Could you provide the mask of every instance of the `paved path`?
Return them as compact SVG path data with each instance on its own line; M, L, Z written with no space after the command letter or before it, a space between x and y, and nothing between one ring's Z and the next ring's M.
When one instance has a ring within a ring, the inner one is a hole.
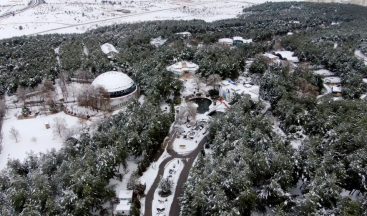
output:
M195 160L203 148L203 147L207 141L207 136L205 136L199 144L195 151L190 154L188 160L183 169L180 176L176 186L175 194L171 206L169 214L171 216L176 216L180 215L181 205L180 206L181 203L179 199L183 194L184 190L184 185L186 182L188 178L190 171Z
M187 155L181 155L176 152L172 149L172 144L176 137L176 131L173 131L170 136L170 137L164 145L166 147L167 151L171 156L162 161L162 162L159 166L158 174L157 175L152 186L146 195L145 208L145 216L152 216L152 209L154 197L154 194L158 187L165 170L165 166L171 161L178 158L183 158L184 166L177 183L174 197L171 206L170 210L169 215L179 215L180 211L180 206L179 197L181 197L183 193L184 189L183 187L189 175L192 166L197 156L203 148L203 147L207 140L207 136L204 137L198 145L198 146L194 151Z

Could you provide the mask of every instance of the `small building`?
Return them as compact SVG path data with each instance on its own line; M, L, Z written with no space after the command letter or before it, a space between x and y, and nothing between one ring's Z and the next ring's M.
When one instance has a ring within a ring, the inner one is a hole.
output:
M175 34L177 35L184 39L191 38L192 34L191 33L186 31L187 32L179 32Z
M313 71L313 74L316 75L323 77L328 77L333 76L336 74L326 69L320 69L318 70Z
M118 215L125 216L131 215L132 204L133 192L132 190L121 190L118 195L118 198L119 202L116 207L114 211L114 215Z
M129 100L138 96L138 88L134 81L126 74L121 72L115 71L110 71L102 74L95 78L91 85L96 88L102 87L109 95L110 101L110 105L112 109L117 109L124 105Z
M233 44L233 39L229 38L220 38L218 41L218 43L229 46L232 46Z
M342 88L339 84L338 86L332 86L331 90L333 95L338 97L342 96Z
M108 58L113 58L115 55L119 53L117 49L111 44L110 43L106 43L102 45L101 44L101 48L102 52L108 56Z
M324 85L325 84L331 86L337 86L341 84L341 78L339 77L333 76L329 76L331 77L327 77L323 78Z
M199 67L197 64L191 62L185 61L181 61L167 67L166 69L171 72L178 76L181 76L187 74L195 74Z
M231 80L225 80L221 82L219 91L219 95L225 100L229 102L232 102L236 95L244 95L246 94L250 96L252 100L257 101L259 100L259 86L255 85L252 85L248 83L238 83L234 82Z
M150 44L156 47L157 48L165 44L167 40L168 39L164 39L160 36L156 38L153 38L150 40Z
M235 45L245 44L252 43L252 39L245 39L241 37L237 36L233 37L233 45L237 46Z
M220 38L218 41L219 44L221 44L229 46L235 45L236 46L242 44L246 44L254 42L251 40L253 39L245 39L242 37L236 36L232 38Z

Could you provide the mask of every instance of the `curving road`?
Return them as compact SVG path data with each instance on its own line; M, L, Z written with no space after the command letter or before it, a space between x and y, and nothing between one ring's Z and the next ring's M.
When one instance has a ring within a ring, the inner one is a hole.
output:
M145 204L145 216L152 216L152 209L154 197L154 194L158 187L164 172L165 171L165 167L168 163L174 159L181 158L187 160L183 160L184 164L184 167L180 174L176 187L174 197L171 206L169 214L170 215L178 216L180 213L180 202L179 198L183 195L185 182L186 182L190 172L190 170L195 160L202 149L204 145L207 141L207 136L203 137L203 138L200 142L197 147L194 151L187 155L181 155L174 151L172 147L173 142L176 137L176 131L170 134L169 138L164 145L167 146L167 151L171 156L165 159L159 166L158 174L155 179L153 184L148 192L147 192Z
M28 10L36 7L40 5L45 2L42 0L31 0L27 6L21 9L20 9L13 11L9 11L1 15L0 16L0 20L3 19L13 16L16 14L18 14L24 12Z

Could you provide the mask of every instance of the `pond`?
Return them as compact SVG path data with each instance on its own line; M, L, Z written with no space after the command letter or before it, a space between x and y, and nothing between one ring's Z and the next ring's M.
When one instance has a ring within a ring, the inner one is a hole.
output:
M224 112L217 111L213 111L207 115L210 115L208 116L215 117L220 116L224 114Z
M209 111L209 107L212 103L212 101L210 99L206 98L194 98L189 100L197 104L198 105L197 112L197 113L202 114L208 111Z

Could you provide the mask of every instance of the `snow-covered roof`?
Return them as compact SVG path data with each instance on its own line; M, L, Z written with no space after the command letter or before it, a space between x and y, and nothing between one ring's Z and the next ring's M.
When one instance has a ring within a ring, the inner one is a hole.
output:
M244 39L243 37L235 36L234 38L233 36L233 41L242 41L244 43L252 43L253 42L252 39Z
M362 81L365 83L367 83L367 78L363 78Z
M333 86L332 88L332 92L335 93L341 93L342 91L342 87L338 86Z
M168 39L164 39L160 36L156 38L152 38L150 41L150 44L156 47L162 46L167 40Z
M117 49L111 44L110 43L106 43L102 45L101 44L101 49L104 54L117 53L118 53Z
M320 70L315 70L313 73L316 75L325 76L323 77L332 76L336 75L332 72L326 69L318 69Z
M281 56L289 61L296 63L299 62L299 61L298 57L294 56L294 52L288 51L275 51L275 53L281 55Z
M219 43L232 45L233 43L233 39L229 38L220 38L218 41Z
M199 68L200 67L196 64L191 62L185 61L180 61L182 62L178 62L166 68L167 70L179 75L183 74L185 72L195 73Z
M191 33L186 31L187 32L180 32L176 33L176 35L189 36L193 35Z
M341 78L339 77L334 76L330 77L325 77L323 80L325 84L340 84L341 82Z
M92 86L99 87L103 87L107 92L112 93L110 92L115 92L127 89L134 85L134 81L127 75L125 73L114 71L110 71L104 73L100 75L92 82Z
M288 32L287 35L293 35L295 33L291 32Z

